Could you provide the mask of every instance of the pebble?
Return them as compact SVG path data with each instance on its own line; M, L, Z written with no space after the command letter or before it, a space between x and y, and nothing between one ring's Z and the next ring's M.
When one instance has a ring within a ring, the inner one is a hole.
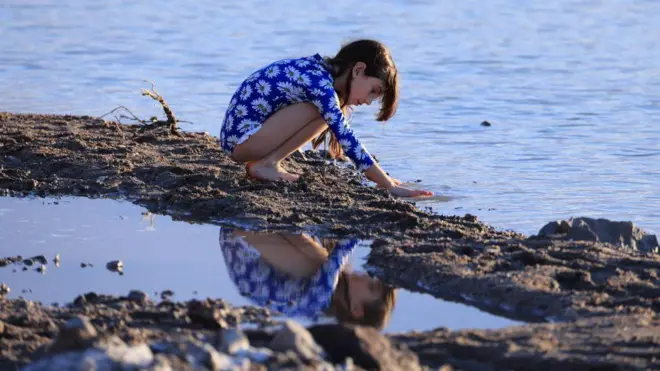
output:
M148 294L142 291L138 290L133 290L129 292L128 297L127 295L128 300L140 303L146 303L149 299Z
M492 126L492 124L491 123L487 121L483 121L481 124L481 126L488 127Z
M248 350L250 346L249 342L246 336L240 330L233 328L221 330L220 339L220 343L218 346L219 350L225 353L232 355L236 354L240 352L244 352Z
M46 266L44 265L39 266L41 267L36 268L36 271L42 274L45 274L47 270Z
M0 285L0 296L6 295L11 292L11 290L7 284L3 283L1 284Z
M169 300L173 295L174 297L174 293L173 291L168 289L161 292L160 296L162 300Z
M288 320L285 321L282 329L278 331L270 343L269 348L275 351L281 352L285 352L288 350L292 350L302 358L310 360L323 358L323 350L314 340L314 339L308 330L300 324L293 321Z
M106 268L111 271L116 272L122 272L123 270L123 262L119 260L114 260L116 261L111 261L106 264Z

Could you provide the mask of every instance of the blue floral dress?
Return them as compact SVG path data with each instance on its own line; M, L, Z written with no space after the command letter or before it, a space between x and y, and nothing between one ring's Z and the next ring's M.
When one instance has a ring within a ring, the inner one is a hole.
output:
M330 67L318 53L312 56L295 59L286 59L275 62L255 72L242 83L233 96L227 109L220 134L220 144L224 151L231 155L236 145L241 144L260 129L264 121L280 109L295 103L307 102L315 105L342 147L344 152L355 164L359 170L367 170L375 161L356 137L340 107L339 99L333 85L334 80L330 72Z
M324 264L311 277L297 278L279 271L272 267L263 260L258 250L251 246L241 237L233 233L231 229L221 228L219 241L230 277L238 289L241 295L249 299L255 304L291 317L303 317L314 320L319 319L329 307L341 272L358 242L356 239L338 241Z

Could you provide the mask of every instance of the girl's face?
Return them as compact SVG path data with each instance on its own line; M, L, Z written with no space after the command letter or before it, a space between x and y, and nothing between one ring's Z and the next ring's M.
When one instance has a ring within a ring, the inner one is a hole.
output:
M365 75L366 64L359 62L353 67L351 72L353 75L350 91L350 95L347 103L352 106L356 106L364 104L370 105L373 101L381 98L384 90L385 83L378 78Z

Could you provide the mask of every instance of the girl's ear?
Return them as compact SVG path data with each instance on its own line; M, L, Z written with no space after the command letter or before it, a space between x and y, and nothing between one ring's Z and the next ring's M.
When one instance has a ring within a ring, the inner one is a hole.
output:
M354 66L352 70L353 77L355 77L361 74L363 74L366 68L366 64L362 62L357 62Z

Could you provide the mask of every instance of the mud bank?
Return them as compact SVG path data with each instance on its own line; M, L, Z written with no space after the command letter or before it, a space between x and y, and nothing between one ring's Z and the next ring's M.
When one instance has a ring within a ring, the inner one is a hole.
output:
M220 300L177 302L163 301L155 304L142 292L134 291L125 297L110 296L88 293L80 296L65 307L47 307L35 302L19 299L9 300L0 298L0 369L9 370L28 365L25 370L76 369L122 370L135 369L155 370L228 369L258 370L263 369L335 369L372 369L391 365L393 369L408 370L420 369L417 357L403 346L393 343L374 329L349 327L328 324L312 326L308 330L295 322L274 320L268 311L257 307L243 307L235 308ZM240 330L247 323L253 328ZM350 344L342 348L337 344Z
M20 299L8 300L0 298L0 369L11 370L28 365L27 370L70 369L89 369L91 361L99 369L144 369L148 370L233 369L253 370L266 369L349 369L417 370L425 368L448 370L486 370L505 369L528 370L582 370L586 369L611 370L646 369L657 366L660 353L660 320L647 316L630 316L608 317L558 324L536 324L489 331L472 330L452 331L442 328L431 331L384 336L372 329L328 324L305 328L292 321L278 323L263 309L251 307L233 308L221 300L155 303L139 292L133 292L125 297L107 296L88 293L77 298L69 306L58 308L42 306L38 303ZM251 329L236 329L247 322L259 324Z
M181 137L169 135L167 129L143 130L139 126L121 125L89 117L0 114L0 194L49 196L72 195L128 199L151 210L189 221L209 223L236 222L248 223L256 228L312 229L319 233L375 239L369 262L374 273L390 283L443 298L466 303L499 315L530 321L572 321L562 325L581 331L577 320L586 318L613 327L617 331L603 332L602 342L623 348L630 340L613 339L618 331L644 331L655 326L655 320L643 323L612 320L612 316L653 318L660 310L660 257L656 254L631 251L604 243L567 241L545 237L530 238L513 232L498 231L469 215L462 217L436 215L419 209L410 202L393 198L385 191L363 186L363 179L347 167L326 165L322 157L310 152L287 161L287 168L303 175L297 183L265 183L245 179L243 168L229 159L219 148L213 137L200 133L183 133ZM638 357L650 360L649 348L637 347ZM573 345L579 352L576 336Z
M0 113L0 160L3 166L0 176L0 189L7 195L37 195L42 196L75 195L94 197L126 198L155 212L166 213L185 220L203 222L244 222L256 227L287 228L298 226L313 226L332 234L369 236L386 235L404 237L401 232L414 229L431 236L441 237L454 228L450 235L496 233L485 226L461 218L436 216L420 211L411 203L394 199L385 191L360 185L363 179L353 171L335 166L326 166L322 157L312 151L287 161L285 165L289 170L303 175L297 183L255 181L246 179L244 168L223 154L214 137L201 133L184 133L180 136L169 135L165 128L142 131L138 125L121 125L89 117L37 115L19 115Z

